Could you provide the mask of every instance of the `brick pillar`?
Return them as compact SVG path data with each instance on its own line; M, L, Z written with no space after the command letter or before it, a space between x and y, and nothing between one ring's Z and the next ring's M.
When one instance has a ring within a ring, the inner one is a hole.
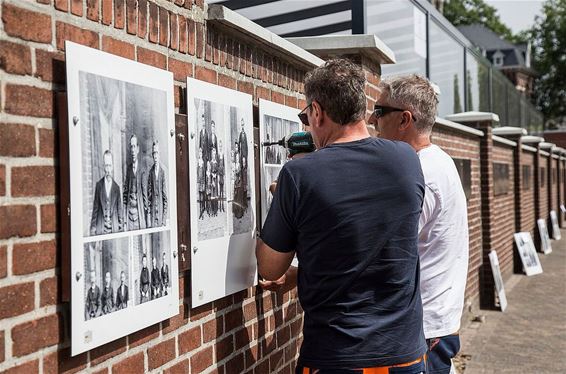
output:
M495 123L499 121L498 115L490 113L467 112L448 116L447 115L446 119L472 127L484 132L484 136L480 139L480 162L481 194L482 240L483 245L482 250L482 263L479 269L480 287L480 307L483 309L495 309L496 295L495 285L488 255L494 247L495 228L496 222L495 222L494 189L493 164L493 151L492 128Z

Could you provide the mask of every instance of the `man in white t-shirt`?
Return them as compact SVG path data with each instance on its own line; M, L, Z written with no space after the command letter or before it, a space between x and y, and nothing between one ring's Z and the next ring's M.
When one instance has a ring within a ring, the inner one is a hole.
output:
M425 179L425 194L422 211L419 222L419 250L421 277L420 282L423 307L423 321L425 335L429 349L428 356L428 373L447 373L455 372L451 360L461 348L458 333L463 307L468 265L469 244L466 200L459 176L452 158L437 146L431 143L431 133L435 120L438 102L434 88L428 80L415 74L382 81L378 86L379 96L369 122L375 125L380 137L392 140L404 141L412 146L418 154Z

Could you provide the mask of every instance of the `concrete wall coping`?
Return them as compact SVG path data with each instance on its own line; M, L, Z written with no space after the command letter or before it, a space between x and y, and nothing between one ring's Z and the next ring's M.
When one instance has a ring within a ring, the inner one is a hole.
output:
M453 114L445 116L445 118L452 121L461 123L462 122L477 122L486 121L499 122L499 116L494 113L486 112L468 111L470 112L465 112Z
M212 23L217 23L229 28L234 29L244 34L249 38L264 44L283 53L284 55L292 57L308 67L316 67L325 64L323 60L294 44L275 34L245 17L219 4L210 4L208 7L207 20Z
M554 154L552 154L552 158L555 159L559 159L560 157L558 155Z
M540 153L542 155L547 157L550 156L550 153L546 151L541 150Z
M537 152L537 148L523 144L522 145L522 150L530 151L531 152L535 153Z
M540 143L539 144L540 148L543 149L547 150L551 150L556 147L556 144L549 142L542 142Z
M302 37L297 37L287 38L287 40L308 51L317 55L324 54L350 54L361 53L366 55L380 64L392 64L396 63L395 54L383 41L373 34L366 34L362 35L333 35Z
M444 127L453 130L457 131L480 137L484 137L484 132L449 120L440 117L436 117L435 125Z
M511 146L515 147L517 146L517 142L506 139L502 137L496 135L492 135L492 140L496 142Z
M518 127L505 126L503 127L493 128L491 132L495 135L502 136L521 135L528 135L528 133L526 129Z
M544 142L544 138L543 137L528 135L526 136L522 136L521 138L521 142L524 143L539 143Z

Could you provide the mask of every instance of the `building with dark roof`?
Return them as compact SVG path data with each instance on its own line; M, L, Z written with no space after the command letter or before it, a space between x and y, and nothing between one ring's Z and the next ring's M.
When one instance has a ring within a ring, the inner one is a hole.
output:
M536 76L536 72L531 68L530 59L530 43L513 44L503 39L497 34L485 26L480 24L472 24L474 25L460 26L457 29L478 48L479 48L483 56L492 62L493 66L500 70L515 86L517 90L523 93L528 97L532 96L534 80Z

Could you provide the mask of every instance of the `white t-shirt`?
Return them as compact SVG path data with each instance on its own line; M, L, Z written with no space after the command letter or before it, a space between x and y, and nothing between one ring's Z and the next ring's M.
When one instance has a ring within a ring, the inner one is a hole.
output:
M451 157L435 144L418 151L425 182L425 193L422 211L419 222L420 285L423 308L424 332L427 339L449 335L459 330L463 307L468 265L469 241L466 199L456 167Z

